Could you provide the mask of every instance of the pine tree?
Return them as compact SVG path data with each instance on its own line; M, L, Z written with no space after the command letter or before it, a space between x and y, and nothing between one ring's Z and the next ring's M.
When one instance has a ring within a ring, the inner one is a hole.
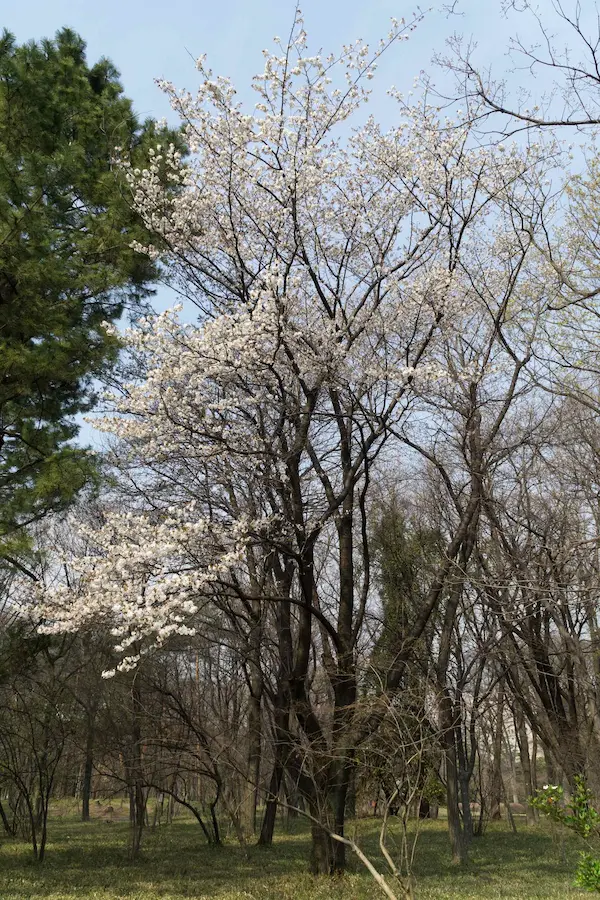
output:
M0 559L12 560L27 547L27 525L69 503L90 477L92 469L89 453L73 444L78 428L74 417L93 404L92 379L102 375L117 356L117 341L104 330L102 322L119 320L126 308L139 308L159 273L154 263L131 248L132 241L146 239L143 227L129 205L126 184L113 162L116 145L131 154L133 161L144 159L146 147L158 140L179 141L178 135L165 131L159 134L153 122L140 123L122 89L116 68L105 58L89 68L82 38L65 28L54 39L18 46L13 36L5 32L0 40Z

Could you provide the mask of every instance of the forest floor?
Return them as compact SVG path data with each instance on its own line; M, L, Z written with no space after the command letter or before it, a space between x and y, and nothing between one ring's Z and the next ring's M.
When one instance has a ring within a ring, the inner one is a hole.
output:
M133 863L127 859L128 826L114 810L112 822L99 806L92 821L83 825L72 811L55 810L50 823L46 860L41 866L33 861L28 845L0 838L0 900L173 900L218 898L222 900L376 900L383 895L358 860L351 859L351 871L341 879L317 878L306 873L310 839L307 828L298 823L292 833L279 833L272 848L249 847L247 856L230 836L221 849L206 847L197 823L177 818L174 824L146 831L140 858ZM578 850L575 842L543 825L528 829L523 823L514 835L505 823L495 824L473 843L470 865L459 871L450 862L444 820L423 823L418 841L415 868L417 900L488 900L561 900L591 896L572 885ZM377 820L357 820L355 838L383 873L384 869L377 852L378 826ZM391 838L400 825L391 825Z

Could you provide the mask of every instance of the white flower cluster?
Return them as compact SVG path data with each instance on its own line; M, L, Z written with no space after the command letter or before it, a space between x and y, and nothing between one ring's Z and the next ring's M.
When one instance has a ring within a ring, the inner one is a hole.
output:
M161 646L174 635L191 635L195 630L188 624L210 594L212 583L238 562L244 545L248 523L243 519L226 528L197 516L192 503L186 507L168 509L162 515L110 513L100 528L84 528L89 544L86 554L68 560L76 578L76 584L63 585L39 592L38 611L44 618L43 632L50 633L81 630L93 625L106 627L117 641L115 651L122 655L120 669L134 668L150 647Z
M516 263L534 222L539 193L551 155L548 148L482 148L471 140L468 125L442 120L433 106L407 107L399 94L400 125L385 134L372 119L349 135L345 123L369 98L368 82L384 49L406 36L415 23L394 22L387 38L373 52L361 42L345 47L337 57L308 56L302 18L298 16L290 44L266 55L264 70L253 82L259 100L252 114L244 112L228 79L215 77L200 58L201 87L195 96L161 83L182 120L189 156L183 159L174 147L156 147L145 169L134 169L123 159L136 208L157 239L141 251L162 258L177 289L200 309L199 325L182 324L175 309L140 322L123 336L142 376L110 399L111 412L95 426L118 438L122 456L136 473L140 514L112 515L90 539L97 551L76 562L81 573L77 590L65 587L42 599L49 629L77 629L98 620L111 626L126 666L134 665L146 649L193 630L198 609L221 579L243 580L249 542L263 540L270 523L277 522L278 538L295 542L288 555L302 554L304 541L339 513L340 497L348 497L403 412L408 391L428 392L442 376L457 384L460 378L443 349L467 327L481 333L506 325L518 337L534 320L542 289L539 285L513 295L511 309L501 307L515 280ZM464 355L464 372L502 363L472 347Z

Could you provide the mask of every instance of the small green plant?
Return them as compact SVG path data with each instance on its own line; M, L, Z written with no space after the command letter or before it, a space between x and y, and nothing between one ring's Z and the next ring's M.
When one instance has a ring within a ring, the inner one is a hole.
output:
M569 804L565 800L563 787L558 785L545 785L530 801L533 806L553 821L571 830L584 840L591 852L582 852L576 874L575 885L600 894L600 814L594 806L594 796L589 789L583 776L576 776L574 780L574 790Z
M422 796L431 803L444 804L446 797L446 789L437 775L431 769L427 774L422 791Z

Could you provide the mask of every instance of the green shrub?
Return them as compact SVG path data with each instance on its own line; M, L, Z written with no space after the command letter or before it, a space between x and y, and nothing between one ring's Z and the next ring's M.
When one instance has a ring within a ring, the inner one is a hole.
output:
M600 822L600 814L595 807L593 793L588 789L584 776L576 776L574 791L569 804L565 800L563 787L556 785L545 785L530 801L532 805L555 822L573 831L584 840L592 852L582 852L576 874L575 884L587 890L600 893Z

